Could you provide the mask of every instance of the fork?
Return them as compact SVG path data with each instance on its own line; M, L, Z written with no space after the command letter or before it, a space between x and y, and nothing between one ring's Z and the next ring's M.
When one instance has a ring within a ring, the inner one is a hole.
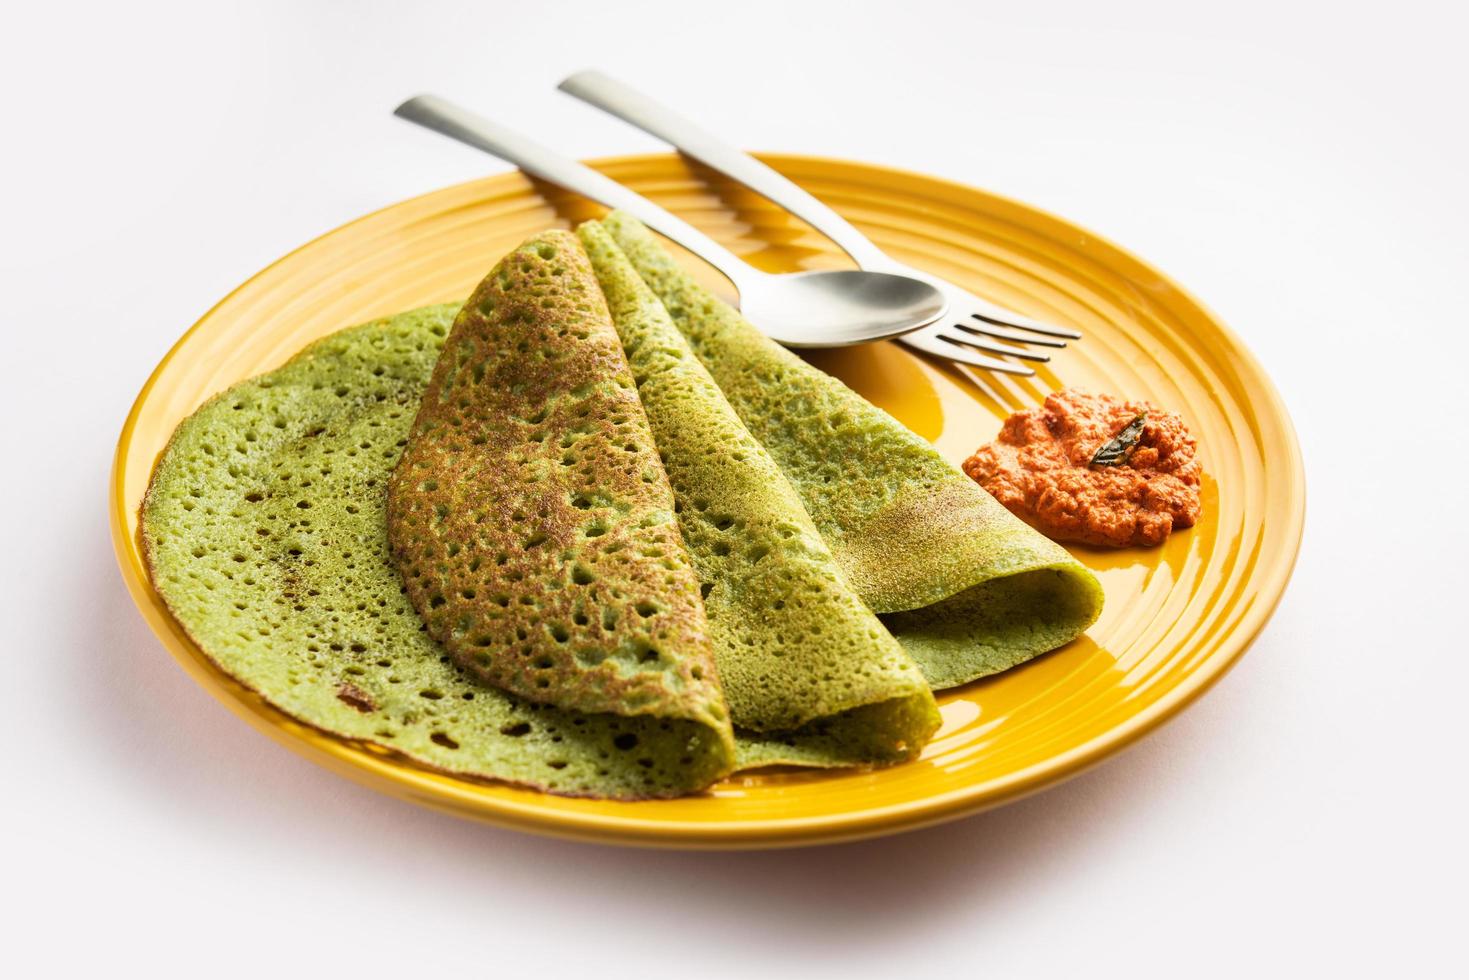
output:
M899 341L924 352L991 371L1027 376L1035 373L1030 367L986 355L1001 355L1034 362L1047 362L1050 355L1014 344L1056 349L1065 347L1068 339L1081 339L1081 332L1029 318L982 298L946 280L900 262L883 251L839 214L772 168L713 136L697 125L637 91L599 71L577 72L562 81L558 89L609 113L672 145L675 149L750 188L821 232L852 258L861 269L909 276L935 285L948 299L948 314L939 322L899 337Z

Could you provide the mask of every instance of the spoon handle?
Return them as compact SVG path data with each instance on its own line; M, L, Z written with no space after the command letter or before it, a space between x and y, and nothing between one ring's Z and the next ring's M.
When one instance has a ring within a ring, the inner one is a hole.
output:
M882 270L893 263L866 236L828 206L772 168L722 140L645 95L600 72L588 69L565 78L557 88L671 144L676 149L737 181L800 218L834 242L863 268Z
M695 253L725 275L743 293L741 283L760 273L707 235L640 195L596 171L444 99L430 95L419 95L403 103L394 111L397 116L505 160L529 174L612 208L627 212L647 226Z

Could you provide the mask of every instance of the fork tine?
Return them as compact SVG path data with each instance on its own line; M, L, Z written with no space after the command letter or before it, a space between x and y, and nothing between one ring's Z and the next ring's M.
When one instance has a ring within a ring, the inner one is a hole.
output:
M1010 326L1049 336L1081 340L1082 334L1074 329L1056 326L1031 318L1023 316L992 302L970 294L968 298L972 300L973 316L982 321L999 326Z
M975 317L983 321L1000 326L1010 326L1049 336L1077 339L1082 339L1082 334L1074 329L1055 326L1030 318L1014 314L999 307L991 307L983 313L974 313Z
M930 327L921 329L897 338L902 343L935 356L987 370L1022 376L1033 376L1035 372L1029 367L985 356L952 340Z
M1039 362L1048 362L1051 355L988 340L969 331L964 324L955 324L956 329L965 332L960 334L950 333L940 334L948 341L978 349L989 353Z
M956 323L956 326L964 330L1000 339L1051 348L1063 348L1067 346L1066 340L1022 332L993 324L975 314L971 322Z

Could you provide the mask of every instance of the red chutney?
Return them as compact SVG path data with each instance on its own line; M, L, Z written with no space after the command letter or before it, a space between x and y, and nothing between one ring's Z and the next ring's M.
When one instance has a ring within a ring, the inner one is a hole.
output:
M963 470L1008 509L1052 539L1118 547L1161 544L1174 527L1191 527L1200 516L1200 467L1196 457L1196 444L1179 415L1146 403L1067 389L1049 394L1042 408L1019 412L1007 419L996 441L980 448L963 465ZM1119 465L1092 465L1095 454L1143 415L1142 430Z

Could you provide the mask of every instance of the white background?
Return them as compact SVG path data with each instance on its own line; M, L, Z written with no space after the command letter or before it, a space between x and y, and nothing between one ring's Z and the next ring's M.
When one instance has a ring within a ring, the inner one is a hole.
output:
M1130 3L516 2L298 3L7 7L0 38L4 109L0 225L4 452L3 779L0 931L7 974L204 975L441 975L774 977L1464 975L1466 608L1466 202L1465 21L1450 6ZM1102 233L1175 275L1236 328L1271 371L1294 415L1308 464L1310 504L1304 552L1279 613L1241 665L1193 709L1133 750L1068 784L999 811L892 839L792 853L661 854L557 842L461 822L376 795L318 769L250 730L194 685L155 641L123 592L103 512L110 451L135 391L173 340L223 293L299 242L390 202L502 167L389 118L394 103L422 89L458 98L578 156L649 150L658 144L552 91L565 72L598 65L688 111L743 146L856 158L943 175L1026 200Z

